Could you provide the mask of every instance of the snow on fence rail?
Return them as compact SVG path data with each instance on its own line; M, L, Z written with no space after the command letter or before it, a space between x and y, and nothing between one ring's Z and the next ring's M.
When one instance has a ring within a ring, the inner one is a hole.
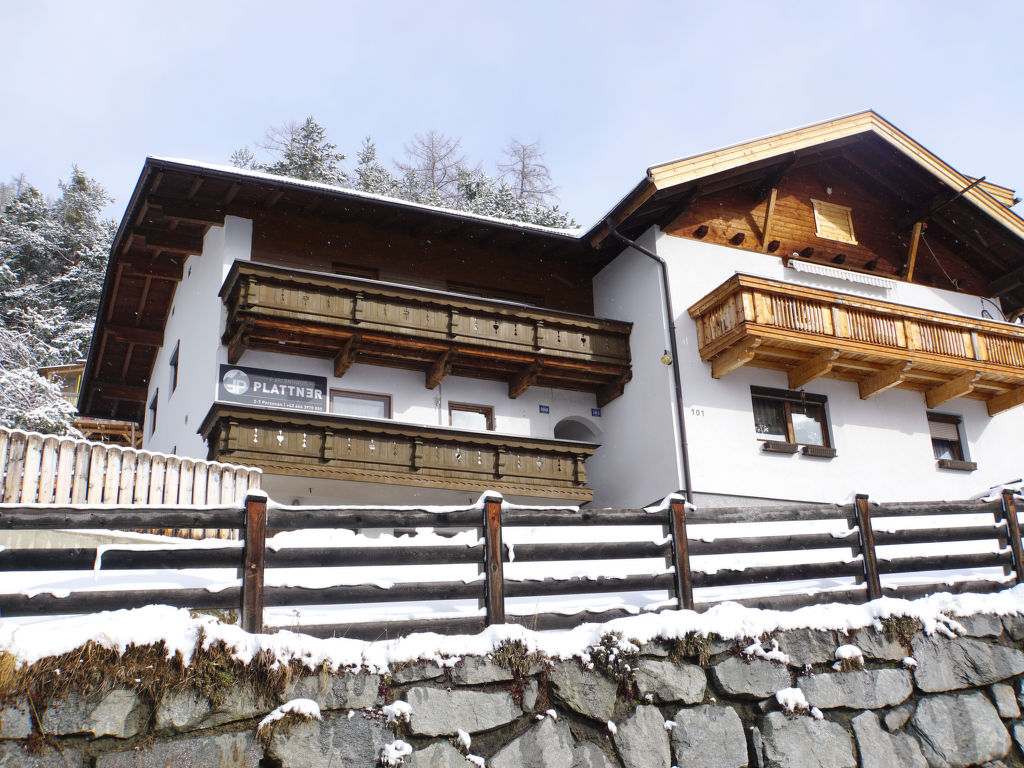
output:
M690 510L679 500L652 510L533 508L504 504L500 498L487 498L477 507L437 509L268 506L265 495L250 494L243 504L201 509L161 507L110 509L0 505L0 528L237 528L243 541L202 548L159 545L63 550L7 550L0 552L0 572L123 571L130 574L152 569L229 569L242 577L211 587L139 590L137 581L117 590L44 587L0 595L0 615L7 617L81 613L141 606L156 602L197 609L237 609L247 631L263 631L275 612L322 607L336 620L314 624L302 620L286 627L317 635L376 639L415 631L474 632L491 623L516 622L538 629L555 629L637 613L636 604L596 612L585 610L586 596L660 593L660 607L703 609L727 597L755 607L787 609L822 602L858 603L885 595L912 598L936 591L994 591L1024 579L1024 559L1014 495L1007 490L999 500L871 505L864 495L853 504ZM474 608L464 615L423 617L440 601L468 601ZM430 528L431 532L401 539L352 533L360 529ZM424 608L415 619L382 619L386 605ZM430 567L469 569L469 578L429 578ZM406 568L424 575L404 581L371 576L374 568L390 573ZM576 576L566 564L594 563L599 575ZM267 527L291 532L292 541L266 540ZM295 572L328 574L326 579L277 578ZM570 531L570 541L543 540L554 529ZM661 562L655 572L637 573L635 562ZM783 525L783 535L756 533L766 526ZM980 545L990 551L961 553L963 545ZM813 524L835 524L830 532L813 532ZM346 569L355 576L342 579L327 569ZM327 529L344 529L340 547ZM729 567L717 568L704 562L723 558ZM907 557L899 553L924 546L927 551ZM458 531L451 540L437 534L446 528ZM808 562L785 562L793 554ZM757 587L763 594L742 598Z
M260 469L180 457L72 438L0 428L0 503L19 504L110 504L124 506L153 505L197 505L240 503L250 490L259 489L262 473ZM187 538L233 537L236 531L178 529L162 532Z

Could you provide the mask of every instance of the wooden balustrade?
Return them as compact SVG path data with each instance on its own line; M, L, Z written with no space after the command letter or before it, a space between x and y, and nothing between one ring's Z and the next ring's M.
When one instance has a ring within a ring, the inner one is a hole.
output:
M869 397L892 385L925 392L929 408L958 396L986 400L990 415L1024 403L1024 326L925 310L867 298L800 286L746 275L735 275L688 309L696 323L701 359L712 362L712 375L717 378L745 365L788 371L792 389L806 384L807 365L826 354L828 359L816 368L815 375L860 382L862 397ZM885 379L883 388L872 383Z
M335 359L335 374L341 376L353 362L424 370L428 388L433 388L448 374L507 381L510 397L517 397L531 385L595 392L600 406L620 395L631 374L629 340L631 324L517 304L350 277L345 277L236 261L220 292L229 313L223 339L229 350L229 362L237 363L245 349L252 348Z
M77 439L0 428L0 503L55 505L80 504L110 504L123 506L190 505L217 505L239 502L251 490L260 488L262 471L256 468L174 456ZM207 536L235 537L234 530L197 530L182 528L163 530L164 534L195 538Z
M592 500L594 491L585 487L587 480L585 461L598 448L594 444L429 426L325 414L279 411L216 403L207 415L199 431L208 441L210 458L258 464L269 473L481 492L490 489L505 493L582 502Z

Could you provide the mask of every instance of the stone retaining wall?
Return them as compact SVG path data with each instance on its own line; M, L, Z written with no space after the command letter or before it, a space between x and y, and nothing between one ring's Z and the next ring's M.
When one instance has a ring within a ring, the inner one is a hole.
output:
M129 688L113 687L87 696L71 693L49 701L10 700L0 711L0 766L126 768L140 766L208 767L365 768L390 764L418 768L463 768L473 765L494 768L756 768L900 768L973 766L999 761L1010 766L1024 766L1024 690L1024 619L983 615L961 619L962 636L926 635L911 620L886 621L881 631L860 630L848 635L812 630L792 630L746 643L699 637L645 644L639 651L611 635L590 651L590 660L551 660L528 655L518 643L505 644L491 657L468 657L448 666L431 660L398 666L385 675L354 671L345 674L292 677L265 701L243 685L223 692L215 704L188 687L163 693L157 702ZM257 734L259 721L282 702L310 698L319 704L322 720L286 715ZM837 647L858 647L863 658L847 648L845 661L835 662Z

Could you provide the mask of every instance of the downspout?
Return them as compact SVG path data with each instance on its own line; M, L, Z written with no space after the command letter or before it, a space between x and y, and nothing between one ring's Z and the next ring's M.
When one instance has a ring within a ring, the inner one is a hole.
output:
M682 387L676 333L675 318L670 293L667 266L665 260L654 252L630 239L617 231L610 217L604 221L611 234L620 242L657 262L660 266L664 305L668 318L670 351L673 372L678 425L680 437L680 444L686 500L693 504L693 495L687 437L682 398Z

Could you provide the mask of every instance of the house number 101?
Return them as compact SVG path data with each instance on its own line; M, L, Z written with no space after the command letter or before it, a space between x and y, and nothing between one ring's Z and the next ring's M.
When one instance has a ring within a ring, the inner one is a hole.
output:
M690 410L692 415L700 417L704 417L705 413L704 409L696 408L691 408Z

